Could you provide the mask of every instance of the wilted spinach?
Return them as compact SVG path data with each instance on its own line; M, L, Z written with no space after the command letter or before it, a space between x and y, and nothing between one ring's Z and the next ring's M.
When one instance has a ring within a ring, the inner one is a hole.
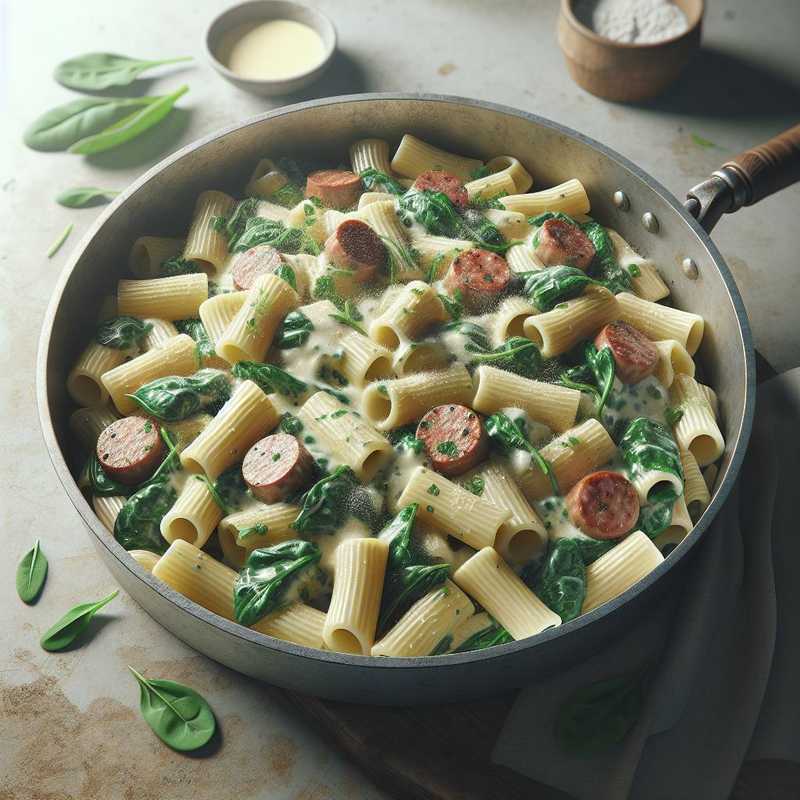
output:
M388 432L388 436L389 440L397 451L410 451L419 454L424 450L424 443L415 436L416 427L412 425L394 429Z
M490 622L488 626L476 632L469 637L457 648L453 652L458 653L476 651L503 644L513 641L513 638L506 629L494 620L490 618Z
M541 312L546 312L551 310L560 303L579 296L588 285L598 283L582 270L572 266L555 266L527 273L523 291L528 297L531 303Z
M158 482L148 484L128 498L118 514L114 528L114 535L118 542L127 550L141 549L148 550L160 555L166 551L168 544L163 538L160 531L160 523L177 499L177 491L167 482Z
M234 585L234 608L236 620L241 624L251 626L270 613L278 609L284 603L289 585L298 578L301 572L316 564L321 559L321 551L316 544L303 540L289 540L270 547L256 549L251 552Z
M390 193L399 196L403 195L407 190L392 177L381 171L373 168L366 168L360 174L365 190L369 192L379 192Z
M290 349L305 345L314 329L311 320L299 311L291 311L283 320L279 326L276 333L273 344L279 349Z
M534 342L524 337L511 337L501 345L486 352L477 354L471 358L469 364L478 366L482 364L486 364L529 378L535 378L539 373L542 361L539 351Z
M389 546L389 552L384 582L378 626L378 637L388 631L404 612L415 602L445 582L449 574L449 564L435 564L413 543L412 534L418 505L413 503L401 509L398 513L379 534L379 538L387 542Z
M130 316L119 316L102 322L98 327L95 336L95 341L100 345L114 349L127 350L139 345L143 339L152 328L152 324Z
M532 460L548 479L555 495L560 495L560 490L556 478L549 463L530 442L515 422L502 412L496 412L488 417L485 422L485 429L489 437L500 445L503 450L508 451L516 449L524 450L530 453Z
M232 252L242 252L258 245L267 244L282 252L293 254L304 252L313 255L320 255L320 248L306 230L299 228L287 227L280 221L253 216L246 220L244 229L230 248Z
M255 216L259 200L254 197L250 197L238 202L236 206L229 216L225 219L223 230L228 239L228 244L229 250L233 251L239 238L244 232L248 221Z
M195 318L174 321L175 326L179 332L189 335L196 343L196 349L199 363L202 364L204 360L216 356L214 345L209 336L201 320Z
M586 342L584 349L584 363L563 372L559 380L562 385L591 394L595 400L595 414L600 417L607 401L614 384L616 365L613 353L610 347L606 346L598 351L593 342Z
M171 277L179 275L192 274L200 272L200 269L194 261L185 259L181 256L174 256L174 257L166 259L161 263L159 270L162 276L167 277ZM209 284L209 296L212 296L211 291L211 281Z
M88 477L93 495L100 496L126 496L132 492L131 487L122 485L108 476L104 470L95 452L93 452L89 459L87 466Z
M169 376L152 381L142 386L129 396L147 413L161 420L173 422L185 419L206 407L227 401L230 396L230 385L227 375L221 370L206 368L199 371L192 376Z
M614 294L631 290L631 276L618 262L616 258L613 244L605 228L595 221L590 221L580 226L592 242L595 248L596 253L589 270L598 276L602 283Z
M367 334L363 327L359 324L363 317L355 303L348 299L344 301L342 310L335 313L328 314L330 317L339 322L352 328L362 335L366 336Z
M571 538L563 538L551 543L534 586L534 591L546 605L560 616L563 622L576 618L580 614L586 591L586 569L581 551L576 540Z
M222 507L229 510L235 510L240 508L247 496L248 488L243 479L240 465L237 464L222 472L214 483L214 490L216 494L220 499L222 503Z
M650 471L661 471L673 474L683 481L683 471L677 444L664 426L648 418L640 417L631 421L620 440L619 445L620 452L625 463L630 477L633 480Z
M254 361L239 361L232 368L233 375L244 380L252 380L265 394L277 393L290 398L296 399L305 393L308 389L308 385L284 370L272 364Z
M644 532L651 538L655 538L671 525L674 507L678 496L672 487L666 487L655 492L648 499L648 504L641 507L639 518L636 524L635 528Z
M301 533L332 533L341 525L348 513L347 502L357 483L354 473L348 466L339 466L334 472L315 483L300 499L301 510L291 527Z

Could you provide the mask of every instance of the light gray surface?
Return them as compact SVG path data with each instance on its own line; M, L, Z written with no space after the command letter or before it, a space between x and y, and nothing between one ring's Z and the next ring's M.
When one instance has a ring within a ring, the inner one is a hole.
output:
M170 150L227 123L279 104L234 91L202 61L202 30L221 5L205 0L65 4L14 0L4 8L0 96L4 105L0 159L0 278L4 295L0 339L4 355L0 518L6 539L0 606L0 795L12 798L51 794L56 797L203 798L210 795L260 798L382 797L298 720L281 710L267 690L193 653L169 635L124 596L115 600L92 642L71 653L47 656L37 645L39 634L71 604L107 593L113 583L95 557L78 518L61 492L40 441L34 404L33 370L38 324L61 263L98 211L69 211L52 203L57 190L79 184L120 188ZM329 2L313 4L332 15L339 31L341 52L322 82L296 98L372 90L427 91L471 96L520 107L575 127L621 151L680 195L729 156L795 123L800 96L799 3L715 2L707 19L706 49L691 68L688 79L655 104L639 108L605 104L574 86L566 75L554 36L556 2L498 2L490 15L482 2ZM75 96L49 78L56 62L84 51L102 49L152 57L196 54L198 62L138 88L161 94L187 81L192 89L161 131L115 153L89 158L29 151L20 144L21 129L42 110ZM795 188L720 222L715 239L737 278L751 316L757 345L779 371L800 364L795 220L800 203L800 189ZM128 662L152 675L187 681L208 696L225 731L221 750L213 758L192 760L162 748L138 719L136 687L124 668ZM13 594L13 566L37 535L43 539L51 564L50 580L39 605L25 609ZM65 249L50 262L43 254L68 221L76 227ZM717 147L700 147L692 133L716 143Z

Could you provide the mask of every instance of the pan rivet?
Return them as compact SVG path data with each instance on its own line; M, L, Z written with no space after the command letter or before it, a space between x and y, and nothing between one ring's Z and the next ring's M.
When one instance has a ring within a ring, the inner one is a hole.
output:
M658 220L653 213L648 211L643 214L642 219L642 223L646 230L651 233L658 233L660 227Z
M630 201L627 195L621 190L616 190L613 195L613 201L616 207L621 210L625 211L629 210L630 206Z
M696 280L699 274L699 271L696 262L692 258L688 257L682 260L682 268L685 275L691 280Z

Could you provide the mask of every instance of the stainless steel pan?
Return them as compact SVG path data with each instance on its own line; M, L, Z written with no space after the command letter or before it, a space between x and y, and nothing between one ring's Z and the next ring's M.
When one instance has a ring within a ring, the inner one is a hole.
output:
M44 438L60 481L90 531L97 550L117 581L155 619L197 650L241 672L293 690L354 702L396 704L464 699L523 684L587 656L646 612L649 602L673 585L732 486L747 444L754 410L754 353L743 303L727 266L701 224L664 187L612 150L570 129L518 110L460 98L383 94L331 98L283 108L237 124L183 148L147 172L106 210L79 244L61 276L45 317L38 356L37 397ZM264 636L227 621L183 598L137 566L102 526L77 487L69 466L71 447L67 424L70 402L64 390L66 372L94 330L91 311L125 271L127 255L135 237L142 234L176 235L187 229L195 196L208 187L239 191L255 161L265 154L290 153L344 161L350 141L372 135L396 141L407 131L456 151L485 158L506 152L521 158L541 188L577 176L585 183L596 218L613 227L660 266L677 306L702 314L709 324L700 354L705 378L718 392L727 447L716 492L708 509L685 543L644 580L616 600L576 620L535 637L486 651L441 657L376 659L311 650ZM695 191L692 208L708 231L724 210L732 210L780 186L778 163L770 159L763 171L730 166Z

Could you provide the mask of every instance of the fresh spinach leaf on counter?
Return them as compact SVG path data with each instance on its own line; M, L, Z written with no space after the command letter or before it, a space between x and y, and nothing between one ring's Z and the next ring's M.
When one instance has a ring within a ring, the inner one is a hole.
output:
M595 400L595 414L600 418L614 384L616 365L612 349L607 346L598 351L593 342L586 342L584 349L584 359L583 363L564 371L559 378L559 383L567 387L591 394Z
M348 466L339 466L331 473L314 484L300 499L301 510L291 527L301 533L333 533L341 524L349 512L347 502L357 483L354 473Z
M489 437L500 445L503 450L508 451L516 449L526 450L530 454L533 462L548 479L555 495L560 495L560 490L551 466L531 443L513 420L501 412L496 412L485 419L485 429Z
M586 570L583 557L577 541L571 538L562 538L550 544L533 588L538 597L565 622L575 618L580 614L586 591Z
M174 322L175 326L179 332L189 335L196 343L196 348L198 361L201 365L205 359L216 357L216 353L212 342L201 320L197 318L187 318L189 319L178 320Z
M383 172L374 168L368 168L359 173L366 192L379 192L390 193L399 196L404 194L406 190L397 180Z
M453 652L458 653L476 651L511 642L513 639L507 630L492 618L489 625L473 634L464 641Z
M414 503L402 508L377 536L388 543L389 551L382 595L378 626L378 636L388 631L397 620L415 602L445 582L449 574L449 564L433 564L430 558L415 546L412 535L418 505Z
M117 596L119 590L115 590L110 594L98 602L81 604L74 607L44 633L40 641L42 648L48 651L60 651L71 645L87 628L95 614Z
M179 275L192 274L200 272L199 266L192 260L188 260L180 256L176 256L164 260L161 264L159 268L162 277L170 277ZM212 282L209 282L209 296L213 296L212 291Z
M674 475L683 480L683 471L677 444L665 427L653 420L643 417L638 417L630 422L619 442L619 449L632 481L649 471L663 471Z
M321 552L318 546L312 542L301 540L291 540L269 547L256 549L251 552L234 585L234 607L236 620L242 625L251 626L270 613L280 608L284 602L289 585L297 579L302 571L316 564L321 559Z
M167 481L147 484L132 495L121 508L114 525L114 535L117 540L126 550L145 549L160 555L166 551L168 544L161 535L160 522L174 504L177 498L176 490Z
M119 316L102 322L98 327L95 336L95 341L100 345L114 349L127 350L140 344L143 339L152 328L152 324L130 316Z
M302 346L307 342L314 329L313 322L301 312L296 310L286 315L277 330L273 344L277 349L290 349Z
M105 189L94 187L75 187L65 190L56 196L56 202L63 206L70 208L84 208L107 203L120 193L118 190Z
M200 370L192 376L170 376L156 379L144 385L128 396L132 399L147 413L161 420L171 422L183 420L206 407L227 401L230 396L230 384L226 373L217 369L206 368Z
M265 394L276 393L295 399L304 394L308 389L308 385L284 370L272 364L254 361L239 361L232 368L233 375L244 380L252 380Z
M567 753L584 756L600 753L623 741L638 720L643 706L646 687L647 671L643 669L637 672L595 682L574 692L560 707L555 722L555 737L561 748Z
M48 569L48 562L41 549L40 541L37 539L33 547L27 551L17 566L16 577L16 587L18 595L22 601L28 604L34 603L40 594L46 580Z
M216 721L213 712L205 699L191 688L170 680L146 678L132 667L128 667L140 686L140 710L143 717L155 734L166 744L173 749L184 752L198 749L207 743L212 737L216 728Z
M588 285L598 283L594 279L590 278L584 271L572 266L556 266L527 273L523 291L528 297L531 303L541 312L546 312L551 310L560 303L574 298L580 295Z
M116 86L125 86L130 84L144 72L153 68L192 60L192 56L157 60L138 59L116 54L100 52L98 53L89 53L61 62L55 69L54 78L64 86L81 91L97 91Z

